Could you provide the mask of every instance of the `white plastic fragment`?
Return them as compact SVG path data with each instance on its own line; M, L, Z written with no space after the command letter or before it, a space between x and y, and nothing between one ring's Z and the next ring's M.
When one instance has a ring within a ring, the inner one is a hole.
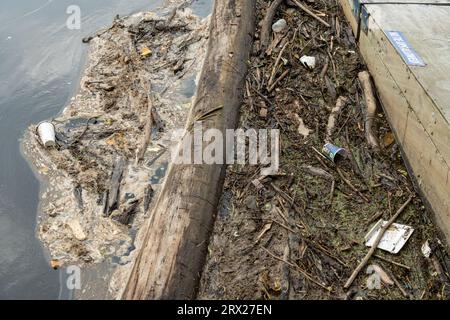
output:
M400 224L394 223L386 230L378 246L379 249L395 254L396 254L400 251L409 239L414 231L412 227ZM379 220L370 230L365 237L366 246L371 247L374 243L380 231L380 229L388 223L388 221Z
M313 56L306 56L306 55L301 57L300 62L306 67L310 69L314 69L316 66L316 58Z
M381 288L381 280L380 276L376 273L373 273L368 277L366 281L366 285L369 290L380 290Z
M422 246L421 249L422 253L426 258L430 258L432 252L431 248L429 244L429 243L428 239Z
M38 125L37 130L40 139L42 143L45 147L53 147L56 145L55 130L54 126L52 123L48 122L42 122Z
M287 29L288 26L286 20L284 19L280 19L272 25L272 28L273 32L278 33L280 33Z

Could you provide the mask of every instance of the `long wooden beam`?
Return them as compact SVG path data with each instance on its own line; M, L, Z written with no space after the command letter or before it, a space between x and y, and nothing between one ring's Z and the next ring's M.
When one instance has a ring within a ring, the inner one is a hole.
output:
M171 164L166 180L145 228L143 237L122 297L128 300L157 299L195 299L199 280L204 264L210 236L214 222L219 198L222 191L225 169L224 165L188 164ZM226 128L236 128L247 69L247 63L251 50L255 24L255 0L216 0L211 20L208 49L194 103L188 119L187 128L191 128L196 120L203 119L203 130L214 128L225 133Z

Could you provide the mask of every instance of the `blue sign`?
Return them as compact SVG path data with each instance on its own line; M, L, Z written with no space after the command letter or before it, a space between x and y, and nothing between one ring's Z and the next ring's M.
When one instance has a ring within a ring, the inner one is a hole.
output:
M386 31L387 36L393 45L406 63L410 66L418 66L423 67L427 65L419 55L412 47L402 32L398 31Z
M353 10L354 16L358 19L359 19L360 7L361 5L359 0L353 0Z

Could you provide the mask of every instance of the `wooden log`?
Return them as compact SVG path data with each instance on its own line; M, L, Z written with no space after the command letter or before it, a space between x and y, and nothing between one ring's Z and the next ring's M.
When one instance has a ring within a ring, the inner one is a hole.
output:
M126 285L122 294L122 299L190 299L196 296L198 283L205 259L210 235L213 225L218 202L223 185L225 166L218 164L211 165L201 164L171 164L164 184L146 225L143 227L137 254ZM224 133L227 128L235 128L242 99L249 55L251 50L255 24L255 0L216 0L211 20L209 44L195 100L186 127L191 128L196 120L203 119L203 129L216 128Z

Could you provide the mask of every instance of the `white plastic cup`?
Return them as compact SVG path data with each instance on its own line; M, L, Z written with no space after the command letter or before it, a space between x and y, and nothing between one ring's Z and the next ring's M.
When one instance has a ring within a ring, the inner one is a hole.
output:
M314 69L316 66L316 58L312 56L308 56L304 55L306 56L302 56L300 60L302 64L306 67L310 69Z
M39 137L43 145L48 148L48 147L52 147L56 146L55 128L53 124L49 122L42 122L38 125L37 129Z

